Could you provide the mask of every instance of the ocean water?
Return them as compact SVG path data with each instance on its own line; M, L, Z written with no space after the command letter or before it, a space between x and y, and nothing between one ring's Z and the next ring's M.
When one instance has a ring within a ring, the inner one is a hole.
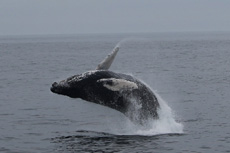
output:
M198 153L209 152L230 152L230 57L230 33L163 33L141 34L104 34L70 35L24 36L0 36L0 152L12 153L49 152L140 152L171 153L194 152ZM144 126L136 125L119 112L103 106L87 102L80 99L73 99L63 96L50 93L50 87L52 83L76 74L95 69L96 67L116 45L120 45L120 50L110 70L133 75L146 83L157 94L161 107L159 111L160 119L153 121Z

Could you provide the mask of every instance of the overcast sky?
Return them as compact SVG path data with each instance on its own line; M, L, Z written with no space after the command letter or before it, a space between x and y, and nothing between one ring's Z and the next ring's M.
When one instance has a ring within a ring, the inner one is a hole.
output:
M11 35L44 34L66 34L89 33L123 33L156 32L201 31L230 31L230 0L0 0L0 35Z

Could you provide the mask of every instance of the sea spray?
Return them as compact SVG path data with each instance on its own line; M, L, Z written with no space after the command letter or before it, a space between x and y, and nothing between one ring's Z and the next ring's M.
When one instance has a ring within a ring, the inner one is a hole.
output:
M159 118L158 119L154 119L150 118L143 122L145 124L139 124L137 121L136 123L127 118L126 119L123 124L116 125L116 127L111 127L113 128L112 133L119 135L143 135L147 136L163 134L178 134L183 133L183 124L179 122L176 121L176 118L175 113L169 106L166 101L163 100L157 92L153 90L146 84L142 81L146 86L151 89L156 96L158 100L160 107L159 106L157 113L158 111ZM141 106L137 99L132 99L129 100L131 101L133 105L132 109L128 110L130 114L130 115L134 117L134 119L140 117L139 110Z
M183 124L176 121L176 118L175 113L161 97L156 93L156 95L160 104L160 108L161 107L158 112L159 114L159 120L156 120L156 122L155 127L157 132L162 133L183 133Z
M175 115L171 108L168 105L158 94L155 95L157 96L160 106L159 110L158 108L159 119L149 119L146 121L144 125L138 124L131 121L127 118L122 125L118 125L121 127L113 127L113 131L112 133L119 135L143 135L147 136L163 134L178 134L183 133L183 124L176 121Z
M139 42L137 43L142 42L149 42L149 39L147 38L133 37L127 37L129 38L124 38L117 43L115 47L116 49L116 47L120 47L124 44L131 43L135 43Z
M136 134L145 135L153 135L160 134L177 133L183 133L183 124L181 123L176 122L175 116L173 111L172 110L164 100L157 94L156 95L157 97L160 105L160 109L158 109L159 119L155 120L153 119L149 119L147 124L146 124L144 128L138 129L137 128Z

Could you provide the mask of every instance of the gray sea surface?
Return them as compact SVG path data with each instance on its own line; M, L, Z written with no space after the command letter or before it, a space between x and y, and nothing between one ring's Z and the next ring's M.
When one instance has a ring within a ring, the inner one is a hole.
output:
M11 153L26 153L36 152L40 153L57 152L136 152L172 153L193 152L199 153L208 152L230 152L230 33L221 32L201 33L162 33L140 34L98 34L64 35L18 36L0 36L0 152ZM115 110L79 99L72 99L65 96L57 95L50 92L51 84L55 81L59 81L73 75L94 69L112 50L119 42L120 50L110 70L122 73L130 74L144 81L160 97L161 113L162 118L145 126L136 125L119 112Z

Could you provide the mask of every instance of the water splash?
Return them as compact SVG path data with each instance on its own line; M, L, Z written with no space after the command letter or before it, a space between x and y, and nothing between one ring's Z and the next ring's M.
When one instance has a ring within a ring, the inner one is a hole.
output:
M122 127L113 127L113 130L114 134L121 135L142 135L149 136L163 134L182 134L183 132L183 124L176 121L176 117L174 112L172 110L162 98L157 94L156 94L158 101L160 105L160 109L158 111L159 117L160 118L156 120L154 119L150 119L145 123L147 124L143 125L136 124L127 119L125 123L125 124L122 125ZM122 132L121 130L122 128Z
M159 103L160 107L158 110L159 119L148 119L143 126L137 123L136 124L128 119L128 117L124 124L119 127L118 127L117 131L115 128L115 133L113 134L122 135L143 135L147 136L163 134L182 134L183 132L183 127L184 127L182 123L176 121L176 117L175 113L169 106L166 101L163 100L157 92L152 89L147 84L142 81L147 87L151 89L157 98ZM137 101L139 100L135 99L131 98L130 101L132 102L133 106L131 110L130 109L131 116L133 116L137 118L137 120L140 116L139 112L138 110L143 106Z
M146 129L137 129L136 133L142 135L152 135L160 134L177 133L183 133L183 124L176 121L174 112L172 110L162 98L157 94L156 95L157 97L160 105L160 109L158 110L159 118L158 120L149 120L147 125L144 128Z

